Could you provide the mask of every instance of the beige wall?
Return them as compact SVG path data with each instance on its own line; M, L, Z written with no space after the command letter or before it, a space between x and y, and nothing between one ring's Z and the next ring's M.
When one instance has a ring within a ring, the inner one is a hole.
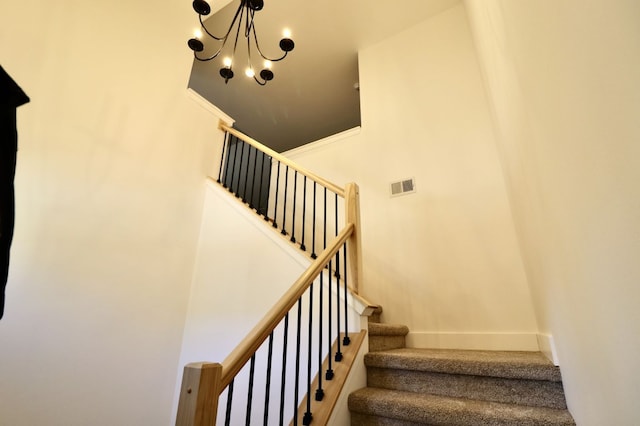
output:
M0 9L0 60L33 100L18 111L20 143L17 177L17 221L5 316L0 325L0 424L16 426L53 425L170 425L171 407L202 203L208 151L217 123L185 94L191 59L186 43L195 19L188 3L135 0L126 2L102 1L38 1L30 2L3 2Z
M359 54L362 119L361 133L330 143L320 143L288 153L291 158L339 184L355 180L361 187L364 275L363 292L369 299L383 305L385 321L407 324L412 332L410 341L412 345L537 349L537 327L510 211L483 84L464 8L460 5L363 51ZM393 198L389 194L389 182L415 176L417 188L416 194Z
M540 326L543 331L553 334L558 350L569 407L579 425L634 425L640 423L637 402L640 398L640 369L637 358L640 348L640 178L640 3L633 1L589 1L575 0L520 2L508 0L468 0L467 5L487 83L499 136L499 146L510 189L509 193Z

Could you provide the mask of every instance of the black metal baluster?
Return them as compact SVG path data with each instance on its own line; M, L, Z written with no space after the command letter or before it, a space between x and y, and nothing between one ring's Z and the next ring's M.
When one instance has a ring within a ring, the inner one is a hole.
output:
M315 252L316 240L316 194L317 182L314 181L313 190L313 210L312 233L312 249L311 258L316 260L317 256Z
M272 362L273 344L274 334L272 330L269 337L268 352L267 364L266 379L265 394L264 417L263 415L264 422L264 426L268 425L269 406L270 396L271 376Z
M340 277L336 275L336 335L337 349L335 355L335 361L338 362L342 361L343 355L341 351L340 332L341 317L340 308Z
M247 406L245 422L245 426L250 426L251 422L252 399L253 393L253 388L255 368L255 359L256 355L255 354L251 358L250 366L249 381L247 401Z
M244 147L247 146L247 164L245 170L245 182L244 189L242 195L242 201L247 204L247 190L248 180L249 166L251 150L252 147L244 142L243 143L243 155L244 153ZM242 168L242 163L241 166Z
M333 344L332 340L332 289L331 291L332 283L332 277L331 273L332 263L330 260L329 264L328 279L329 277L328 288L328 346L329 350L328 363L328 368L325 376L326 380L332 380L334 376L334 372L332 368L332 360L331 353Z
M225 171L223 181L223 186L228 189L231 185L232 181L230 178L233 172L233 167L231 159L232 155L232 151L235 146L233 135L229 135L229 141L227 149L228 155L227 160L225 166ZM234 159L236 154L233 154Z
M296 208L297 186L297 180L298 171L296 170L295 169L294 178L293 202L292 224L291 239L289 240L293 243L297 242L296 241L295 236L295 230Z
M304 176L303 185L304 185L303 190L303 198L302 225L302 229L301 244L300 249L304 251L306 251L305 242L305 226L306 208L306 204L307 182L307 176Z
M250 201L249 205L251 209L254 209L254 197L256 182L257 161L258 155L259 152L257 148L252 148L255 152L253 169L252 176L251 194Z
M222 184L224 188L228 188L228 184L230 187L229 178L229 169L231 166L231 154L233 137L232 135L228 135L227 157L225 167L224 176L223 174Z
M330 261L328 265L328 276L329 280L328 287L328 344L329 351L328 362L328 368L325 376L326 380L332 380L334 375L332 367L332 359L331 355L332 347L332 294L331 289L332 281L331 274L332 262ZM323 218L324 225L323 228L323 250L326 249L327 243L327 188L324 186L324 195Z
M274 209L273 222L273 227L277 229L277 220L276 222L277 217L278 195L279 190L280 172L280 167L281 163L282 162L278 161L277 174L276 185Z
M261 210L262 202L262 193L264 177L264 167L265 157L266 157L264 153L262 153L261 165L260 176L259 195L258 196L258 206L256 207L256 211L259 215ZM265 214L264 216L265 220L268 220L267 216L268 206L268 197L266 198L267 205L265 208Z
M347 264L347 244L345 241L343 248L343 256L344 278L343 282L344 288L344 292L345 296L344 303L345 327L345 335L343 339L343 345L348 346L351 341L349 336L348 325L348 312L347 293L348 289L347 272L348 271Z
M237 157L238 151L239 139L235 137L235 146L233 163L231 175L231 179L229 185L229 191L233 193L233 183L237 161L238 155Z
M338 234L338 194L335 194L335 235L337 238ZM340 277L340 259L339 252L340 251L336 252L336 266L335 275L338 279L339 281Z
M340 297L340 252L339 249L336 253L336 267L335 271L336 283L336 328L337 350L335 354L335 361L338 362L342 361L343 355L341 350L340 333L341 326ZM339 195L335 194L335 235L337 238L338 232L338 196ZM345 301L346 299L346 293L345 295ZM328 272L331 273L331 270Z
M286 168L285 179L285 185L283 207L283 226L281 232L282 236L287 234L285 227L286 227L286 206L287 202L288 182L288 175L289 167L287 164Z
M327 189L325 186L324 191L324 203L323 220L324 224L323 229L323 250L326 249L327 245Z
M244 141L238 140L242 143L240 159L240 163L238 171L238 179L237 188L235 194L238 199L242 196L240 194L241 190L241 181L242 169L244 158L244 149L245 145L246 145ZM234 160L234 164L235 166L235 162Z
M312 326L313 312L313 283L311 283L309 289L309 302L308 337L307 369L307 392L306 394L307 398L306 411L303 418L303 425L310 425L313 417L311 410L311 383L312 379L311 375L312 359L312 334L313 330Z
M229 138L229 133L225 131L225 135L224 137L222 150L220 164L219 173L217 181L217 183L221 183L222 181L222 173L223 167L225 160L225 154L226 150L227 142ZM227 162L228 160L228 155L227 157Z
M301 324L302 300L301 296L298 300L297 321L297 328L296 351L295 377L294 400L294 411L293 424L296 425L298 424L298 406L299 388L300 366L300 357L301 335Z
M231 381L228 387L227 396L226 410L225 419L225 426L230 426L231 418L232 403L234 384L234 380L231 380Z
M324 274L322 272L319 277L320 278L319 287L319 319L318 358L318 388L316 391L315 397L316 401L322 401L324 397L324 391L322 387L322 373L323 355L322 350L323 346L322 342L323 338L323 289L324 287L323 282L323 278Z
M288 333L289 313L286 313L284 320L283 345L283 358L282 362L281 383L280 408L279 418L279 422L280 426L284 426L284 415L285 395L286 375L287 353Z

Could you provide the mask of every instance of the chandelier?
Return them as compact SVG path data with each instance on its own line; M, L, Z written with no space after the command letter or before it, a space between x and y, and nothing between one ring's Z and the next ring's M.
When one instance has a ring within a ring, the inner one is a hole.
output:
M204 51L204 43L196 36L188 41L189 47L193 50L195 59L199 61L210 61L218 57L223 51L229 39L233 40L233 48L230 56L224 58L219 73L226 83L234 77L234 60L241 30L246 41L247 49L247 66L244 73L262 86L275 77L271 69L272 63L283 60L295 45L288 32L279 42L280 48L283 52L282 56L273 58L266 56L262 51L258 42L254 19L255 12L260 11L264 5L264 0L241 0L233 19L225 34L221 36L216 36L209 31L203 21L203 16L209 15L211 11L210 5L205 0L193 0L193 8L198 14L202 30L211 38L219 43L218 49L210 56L200 58L199 53ZM258 78L252 60L252 52L256 52L264 62Z

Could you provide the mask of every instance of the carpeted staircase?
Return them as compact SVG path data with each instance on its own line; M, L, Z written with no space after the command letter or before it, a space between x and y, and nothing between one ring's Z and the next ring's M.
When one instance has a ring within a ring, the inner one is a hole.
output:
M408 425L576 425L567 410L559 368L555 366L540 352L473 351L405 348L405 337L409 329L405 326L383 324L379 322L380 309L370 319L369 330L370 352L364 357L367 368L367 387L352 393L349 398L352 426Z

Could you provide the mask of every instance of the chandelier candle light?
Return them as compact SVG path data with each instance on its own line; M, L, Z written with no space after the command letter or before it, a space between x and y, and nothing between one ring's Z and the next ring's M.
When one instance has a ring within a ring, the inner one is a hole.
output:
M211 11L210 5L205 0L193 0L193 8L198 14L201 27L208 36L221 43L218 49L210 56L202 58L197 55L204 50L204 45L198 36L189 40L187 45L193 50L195 59L199 61L210 61L218 57L223 50L230 36L233 40L233 32L235 36L231 57L224 57L223 66L220 70L220 74L226 83L234 77L233 62L237 48L239 35L242 27L247 46L247 67L244 73L249 77L253 77L258 84L264 85L275 77L271 69L272 63L283 60L289 52L293 50L295 45L287 30L279 43L280 49L284 52L281 57L271 58L264 55L259 45L255 27L254 18L255 12L260 11L264 6L264 0L242 0L226 33L220 37L213 34L207 29L203 21L203 16L209 15ZM251 60L252 44L264 62L264 68L259 72L260 79L256 75Z

